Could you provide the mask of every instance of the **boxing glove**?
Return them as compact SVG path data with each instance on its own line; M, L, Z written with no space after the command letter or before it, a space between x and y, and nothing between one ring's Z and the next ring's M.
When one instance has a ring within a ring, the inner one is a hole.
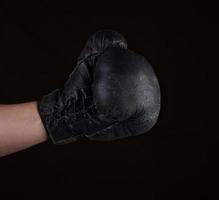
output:
M159 85L152 68L148 62L141 56L127 49L127 43L124 37L118 33L113 31L99 31L90 37L80 55L75 69L63 87L58 89L43 97L38 103L38 110L45 128L50 137L55 144L63 144L75 141L80 137L86 137L93 140L101 140L103 141L116 139L144 133L154 125L158 117L160 106L160 100Z

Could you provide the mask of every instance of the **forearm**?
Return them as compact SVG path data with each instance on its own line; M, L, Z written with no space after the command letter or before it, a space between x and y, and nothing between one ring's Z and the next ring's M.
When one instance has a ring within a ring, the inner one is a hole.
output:
M33 101L35 102L30 102L17 104L7 105L0 105L0 157L9 154L22 150L47 140L48 139L47 134L41 121L41 119L37 110L37 102Z

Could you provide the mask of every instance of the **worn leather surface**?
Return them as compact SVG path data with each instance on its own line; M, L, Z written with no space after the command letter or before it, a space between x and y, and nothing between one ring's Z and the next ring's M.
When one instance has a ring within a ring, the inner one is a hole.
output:
M144 57L128 49L126 39L120 34L114 31L108 30L103 30L96 33L89 38L78 59L77 65L62 88L57 89L45 96L38 103L38 110L47 132L52 140L56 144L63 144L75 141L81 137L86 137L92 140L109 141L130 136L142 134L150 130L157 121L160 109L160 88L155 74L152 67Z

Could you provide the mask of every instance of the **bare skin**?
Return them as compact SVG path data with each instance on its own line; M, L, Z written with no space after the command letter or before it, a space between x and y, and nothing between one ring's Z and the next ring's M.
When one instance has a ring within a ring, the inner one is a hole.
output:
M37 144L41 143L47 140L48 138L47 134L42 123L41 119L37 110L37 101L22 103L18 104L0 105L0 157L11 154L30 147Z

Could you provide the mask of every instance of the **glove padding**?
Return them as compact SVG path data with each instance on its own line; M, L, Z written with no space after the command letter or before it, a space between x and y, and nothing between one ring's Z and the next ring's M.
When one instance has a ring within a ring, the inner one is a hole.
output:
M45 128L50 137L55 144L63 144L75 141L81 137L86 137L92 140L108 141L144 133L150 129L156 122L159 114L160 106L160 91L158 81L150 64L141 56L127 49L127 43L124 37L116 31L104 30L96 33L90 37L80 55L75 70L71 73L69 78L62 88L57 89L42 98L38 103L38 110Z
M135 136L146 132L154 126L158 118L160 110L160 88L154 70L144 57L134 52L127 49L115 48L108 48L101 56L98 60L94 69L93 94L93 99L97 110L101 117L101 121L105 122L114 122L105 128L92 135L88 135L89 139L103 141L109 141L130 136Z

